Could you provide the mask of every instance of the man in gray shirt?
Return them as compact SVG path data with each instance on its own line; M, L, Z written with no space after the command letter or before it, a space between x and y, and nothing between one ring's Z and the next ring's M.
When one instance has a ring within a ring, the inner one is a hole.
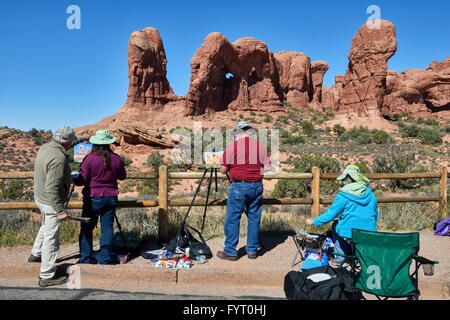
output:
M73 129L66 126L62 126L53 134L53 140L41 146L35 159L34 178L34 197L37 205L41 212L42 218L42 224L34 243L28 262L41 262L40 275L38 285L44 287L63 284L68 281L68 276L55 276L56 268L55 264L59 251L59 237L61 222L68 220L68 213L65 208L65 201L67 200L71 183L71 171L69 165L69 157L66 151L79 141L75 135Z

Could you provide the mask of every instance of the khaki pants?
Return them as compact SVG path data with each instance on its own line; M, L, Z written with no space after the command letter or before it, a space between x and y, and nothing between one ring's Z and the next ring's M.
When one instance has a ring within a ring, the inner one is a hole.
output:
M61 223L53 207L35 201L41 212L42 218L42 224L34 243L31 253L33 255L41 258L40 278L45 279L51 278L55 275L56 269L55 263L59 252L60 244L60 239L59 239Z

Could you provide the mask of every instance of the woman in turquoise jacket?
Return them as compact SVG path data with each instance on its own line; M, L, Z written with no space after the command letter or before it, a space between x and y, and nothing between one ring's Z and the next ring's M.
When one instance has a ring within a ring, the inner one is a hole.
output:
M352 229L360 229L370 231L377 231L376 225L378 218L378 214L377 201L368 184L370 180L362 175L356 165L349 165L336 180L343 181L348 180L351 182L344 186L336 196L330 208L323 214L313 219L307 219L306 224L318 227L330 222L341 214L337 222L335 221L332 226L333 236L333 241L335 245L334 251L338 253L351 254L351 249L345 241L341 237L352 239ZM343 258L338 256L330 264L338 266Z

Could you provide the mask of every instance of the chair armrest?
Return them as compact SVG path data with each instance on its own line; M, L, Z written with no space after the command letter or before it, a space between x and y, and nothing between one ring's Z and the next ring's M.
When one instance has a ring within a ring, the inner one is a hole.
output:
M437 264L440 262L436 261L433 261L428 259L421 256L413 256L413 260L414 259L418 262L422 264Z
M424 275L426 276L430 276L434 275L434 265L439 263L437 262L439 261L433 261L420 256L413 256L413 259L417 261L419 264L419 268L422 264Z

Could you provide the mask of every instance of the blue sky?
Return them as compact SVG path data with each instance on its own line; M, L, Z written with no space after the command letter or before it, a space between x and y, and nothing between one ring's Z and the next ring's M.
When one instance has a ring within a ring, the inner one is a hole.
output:
M128 86L127 67L127 43L132 32L150 26L158 29L164 42L168 63L168 80L177 95L187 94L190 75L190 60L207 35L212 32L221 32L232 42L239 38L249 36L265 42L273 53L283 50L305 52L313 61L324 60L331 66L323 81L328 87L333 84L335 75L345 74L348 62L347 57L353 36L372 14L365 12L370 5L379 5L381 17L394 23L397 31L398 51L389 62L389 68L398 72L411 68L425 68L434 60L441 61L450 54L450 23L448 18L450 0L412 1L395 0L385 1L366 0L278 1L250 0L228 1L202 0L180 1L123 0L119 1L86 0L1 0L0 5L0 125L27 130L34 128L54 130L63 124L75 127L93 123L116 112L125 103ZM70 16L65 10L71 5L77 5L81 10L81 30L69 30L65 23Z

